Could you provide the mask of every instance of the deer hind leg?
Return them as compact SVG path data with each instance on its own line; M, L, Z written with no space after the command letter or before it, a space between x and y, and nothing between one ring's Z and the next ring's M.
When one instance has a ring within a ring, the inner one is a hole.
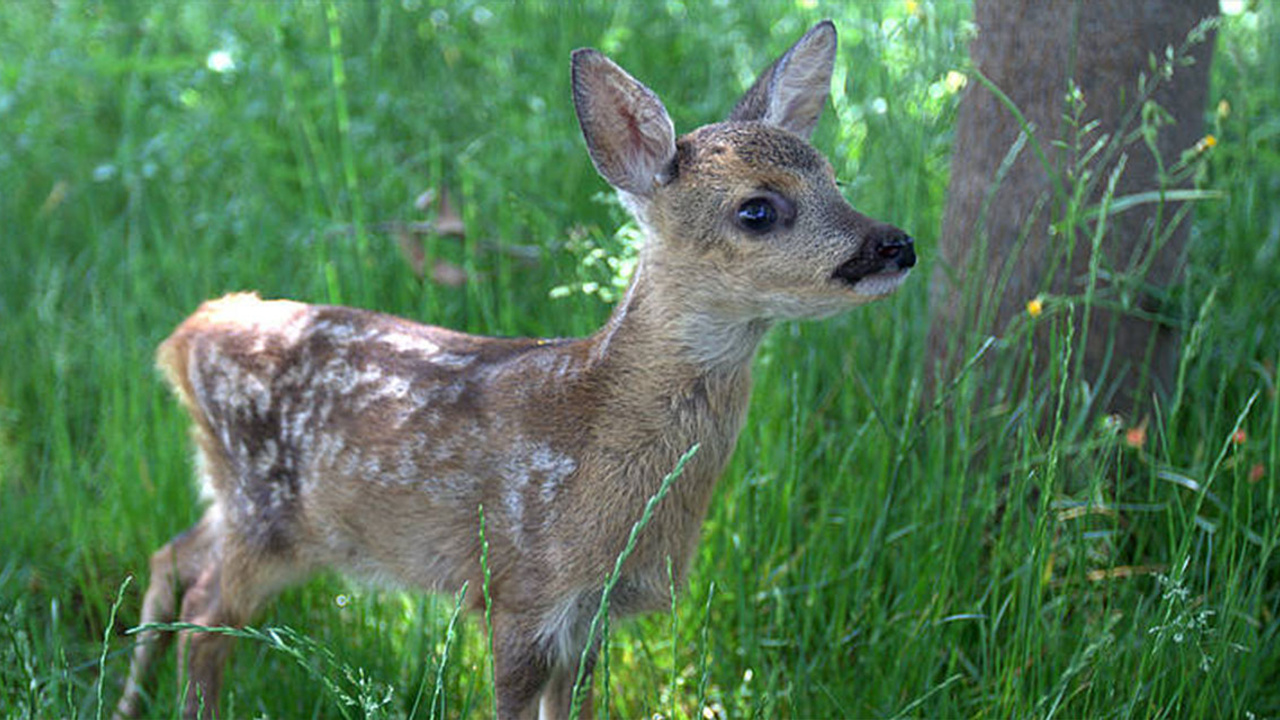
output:
M540 701L539 720L559 718L568 718L572 708L573 688L577 678L578 666L576 662L566 665L560 665L553 669L549 680L543 690ZM581 688L582 698L578 718L587 719L594 716L592 685L595 653L588 660Z
M231 637L219 634L184 630L178 636L179 684L185 684L184 717L216 717L222 670L230 651ZM206 566L198 579L183 596L180 618L182 622L205 626L224 626L221 616L222 578L222 564L216 561Z
M200 577L216 551L219 539L217 512L211 508L199 522L186 531L176 536L152 555L150 562L150 579L141 610L140 624L168 623L177 619L178 604ZM173 637L172 633L158 630L145 630L138 634L125 690L116 709L116 718L133 718L139 714L153 663L156 657L164 652Z
M495 611L493 621L495 652L495 691L497 703L497 717L501 720L534 720L539 717L539 697L547 682L551 668L544 649L538 641L533 626L517 615Z
M587 638L598 604L598 597L593 593L586 593L563 601L554 613L544 618L540 633L544 650L552 661L547 681L540 695L539 719L546 720L550 718L585 719L593 716L592 680L600 643L594 643L588 648ZM574 686L581 666L583 671L579 712L576 717L571 716Z
M208 627L240 627L249 623L258 609L283 588L305 577L305 573L287 557L260 551L234 533L230 533L183 598L180 616L181 622ZM234 642L234 637L226 633L185 630L179 634L179 678L185 685L184 716L188 718L216 718L223 672Z
M500 720L568 720L572 702L572 690L577 677L580 653L576 651L566 653L555 641L539 632L539 618L495 612L494 623L495 640L497 713ZM596 654L593 650L588 657L583 685L584 694L578 718L590 718L593 713L591 682ZM572 651L576 646L571 642L567 648Z

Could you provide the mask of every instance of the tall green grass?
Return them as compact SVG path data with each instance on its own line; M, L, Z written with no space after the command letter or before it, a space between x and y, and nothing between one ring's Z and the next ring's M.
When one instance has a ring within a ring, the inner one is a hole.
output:
M1260 717L1280 715L1278 537L1280 290L1280 26L1270 5L1224 20L1214 67L1214 146L1201 164L1201 184L1225 197L1197 208L1187 280L1183 395L1143 416L1094 419L1078 410L1084 388L1067 372L1050 375L1020 407L986 406L975 373L953 379L936 413L922 400L929 268L942 209L955 96L944 78L965 67L966 7L947 3L585 3L581 4L101 3L10 4L0 16L0 702L4 717L93 717L110 710L124 677L149 553L198 517L184 419L151 369L153 347L202 300L232 290L368 307L481 334L584 335L607 317L609 288L631 237L582 149L568 95L568 51L599 46L662 95L681 131L723 117L756 72L815 20L834 17L842 37L833 101L815 136L859 210L908 229L919 239L923 270L894 298L826 322L780 326L759 354L751 416L707 520L692 580L667 613L609 626L609 696L596 709L613 717L1057 716ZM327 576L284 595L238 645L223 704L230 716L472 717L491 713L490 651L481 619L457 620L458 599L374 591ZM425 239L425 255L462 267L471 279L458 288L417 280L382 223L423 220L413 201L424 189L448 187L459 198L466 239ZM1081 332L1052 309L1034 322L1052 326L1052 356L1068 369ZM1004 361L1032 351L1017 327L981 348ZM177 707L172 663L162 661L155 709ZM534 263L491 247L537 246Z

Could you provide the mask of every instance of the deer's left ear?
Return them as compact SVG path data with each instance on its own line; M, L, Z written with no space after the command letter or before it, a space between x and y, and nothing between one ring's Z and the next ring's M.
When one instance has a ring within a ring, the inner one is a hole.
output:
M727 120L734 121L759 121L785 129L807 139L815 128L829 93L837 45L837 32L830 19L817 24L765 70L737 104Z

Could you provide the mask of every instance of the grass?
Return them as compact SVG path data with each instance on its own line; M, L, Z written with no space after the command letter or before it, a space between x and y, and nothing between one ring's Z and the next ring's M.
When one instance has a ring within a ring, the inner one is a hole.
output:
M925 266L895 298L828 321L778 327L761 348L750 418L707 520L693 577L669 612L609 627L610 717L1109 717L1280 716L1280 564L1280 401L1276 395L1280 315L1280 25L1271 5L1226 18L1217 43L1211 113L1216 143L1201 162L1199 185L1224 197L1198 207L1185 283L1186 335L1180 395L1140 417L1089 418L1077 409L1087 389L1065 372L1034 383L1025 406L984 406L976 373L955 377L937 413L922 403L929 265L941 217L956 96L944 78L965 67L966 7L943 3L818 6L784 3L385 4L68 2L8 6L0 22L0 716L93 718L109 712L123 680L149 553L198 517L184 419L151 368L153 347L202 300L237 288L316 302L346 302L482 334L583 335L601 323L631 236L582 149L568 95L567 52L585 44L606 50L662 96L682 131L722 117L758 70L819 17L833 16L842 36L835 91L814 143L830 156L854 206L915 233ZM238 645L223 706L231 716L477 717L491 713L490 652L482 618L456 619L457 598L374 591L325 576L283 596ZM426 240L427 261L446 260L471 278L459 288L417 279L382 223L424 219L412 202L424 189L448 187L457 199L467 238ZM1012 363L1031 351L1024 326L1050 324L1053 356L1067 369L1080 332L1052 305L985 346L987 356ZM175 708L175 671L163 661L156 708ZM533 262L492 247L535 246Z

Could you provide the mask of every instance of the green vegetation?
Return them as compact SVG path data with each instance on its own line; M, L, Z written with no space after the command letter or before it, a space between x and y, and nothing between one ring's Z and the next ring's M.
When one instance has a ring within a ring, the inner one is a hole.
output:
M1090 419L1076 409L1087 389L1064 372L1017 406L989 406L971 374L954 380L936 413L922 400L930 261L942 212L958 70L964 73L967 7L950 3L516 3L333 3L35 2L9 3L0 17L0 716L93 717L110 712L124 678L150 552L198 517L184 417L152 369L152 348L202 300L232 290L367 307L483 334L583 335L600 324L633 235L583 151L568 93L568 51L598 46L661 94L681 131L723 117L758 70L821 16L835 18L842 41L832 105L815 136L859 209L917 235L924 266L897 297L828 321L778 327L762 348L749 423L707 520L694 574L669 613L609 626L608 694L598 685L598 712L613 717L1263 717L1280 715L1280 400L1276 393L1280 308L1280 21L1272 4L1223 19L1211 93L1216 144L1201 149L1200 185L1224 195L1197 208L1185 297L1187 342L1180 395L1144 416ZM223 703L230 717L483 717L492 710L484 618L457 619L457 598L368 590L329 575L285 594L239 642ZM387 223L426 220L413 200L427 188L449 188L468 231L463 240L407 235L427 256L469 276L461 287L418 279ZM1000 362L1026 352L1026 326L1049 323L1066 368L1078 336L1056 298L985 348ZM176 706L172 655L161 663L156 709ZM532 258L501 248L536 247Z

